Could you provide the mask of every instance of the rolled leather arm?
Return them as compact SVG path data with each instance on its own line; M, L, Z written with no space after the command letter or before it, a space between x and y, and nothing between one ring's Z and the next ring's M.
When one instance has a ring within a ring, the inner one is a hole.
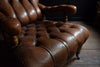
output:
M16 19L10 18L8 18L3 21L2 26L3 30L6 30L4 31L11 35L18 35L21 31L21 26L20 22Z
M21 26L20 22L16 19L7 17L2 13L0 13L0 23L2 30L10 35L18 35L21 31Z
M67 14L75 14L77 10L76 6L72 5L65 5L53 6L46 6L40 3L39 6L41 10L45 13L50 13L59 12L63 12Z

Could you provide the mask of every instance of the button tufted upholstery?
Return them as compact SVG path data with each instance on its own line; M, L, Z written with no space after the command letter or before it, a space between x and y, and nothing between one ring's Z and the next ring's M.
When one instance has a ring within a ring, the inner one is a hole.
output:
M48 13L59 12L63 12L67 14L74 14L76 11L76 7L72 5L64 5L49 7L47 7L43 5L38 3L38 0L0 0L0 22L1 30L2 30L5 42L9 43L4 47L9 47L13 49L14 49L14 53L17 59L21 64L18 64L19 66L24 67L61 67L76 53L77 58L79 59L79 57L78 55L84 42L86 41L89 35L89 34L88 30L84 27L80 25L76 24L60 22L45 20L43 20L43 18L44 14Z

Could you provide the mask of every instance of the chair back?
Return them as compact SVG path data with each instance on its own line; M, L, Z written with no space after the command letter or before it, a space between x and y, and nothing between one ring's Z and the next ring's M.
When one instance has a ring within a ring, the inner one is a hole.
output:
M9 17L18 19L21 23L23 25L25 25L32 22L32 23L38 19L40 19L42 16L41 11L38 6L38 0L0 0L0 13L1 11L4 15Z

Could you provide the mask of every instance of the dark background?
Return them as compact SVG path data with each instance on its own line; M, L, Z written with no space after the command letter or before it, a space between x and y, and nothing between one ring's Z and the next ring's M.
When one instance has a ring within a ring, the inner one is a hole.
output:
M69 15L69 20L77 20L90 21L94 21L96 14L96 8L97 0L40 0L40 4L41 3L48 6L59 5L63 4L67 4L76 5L77 7L77 13L74 15ZM54 14L53 13L53 15L54 15ZM61 14L60 15L61 17Z

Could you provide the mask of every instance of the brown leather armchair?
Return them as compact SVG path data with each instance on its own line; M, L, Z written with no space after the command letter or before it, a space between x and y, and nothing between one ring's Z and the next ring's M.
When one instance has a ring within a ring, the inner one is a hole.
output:
M88 30L84 27L80 25L76 24L60 22L45 20L44 18L44 14L49 13L59 12L63 12L67 14L75 14L76 12L76 6L72 5L68 5L52 6L53 7L48 6L48 7L43 5L38 2L38 0L0 0L0 25L4 39L4 40L7 44L4 46L15 50L13 50L13 51L17 59L20 64L18 64L19 66L24 67L59 67L63 66L65 62L66 62L76 53L77 58L79 59L78 55L83 44L86 40L88 38L89 34Z

